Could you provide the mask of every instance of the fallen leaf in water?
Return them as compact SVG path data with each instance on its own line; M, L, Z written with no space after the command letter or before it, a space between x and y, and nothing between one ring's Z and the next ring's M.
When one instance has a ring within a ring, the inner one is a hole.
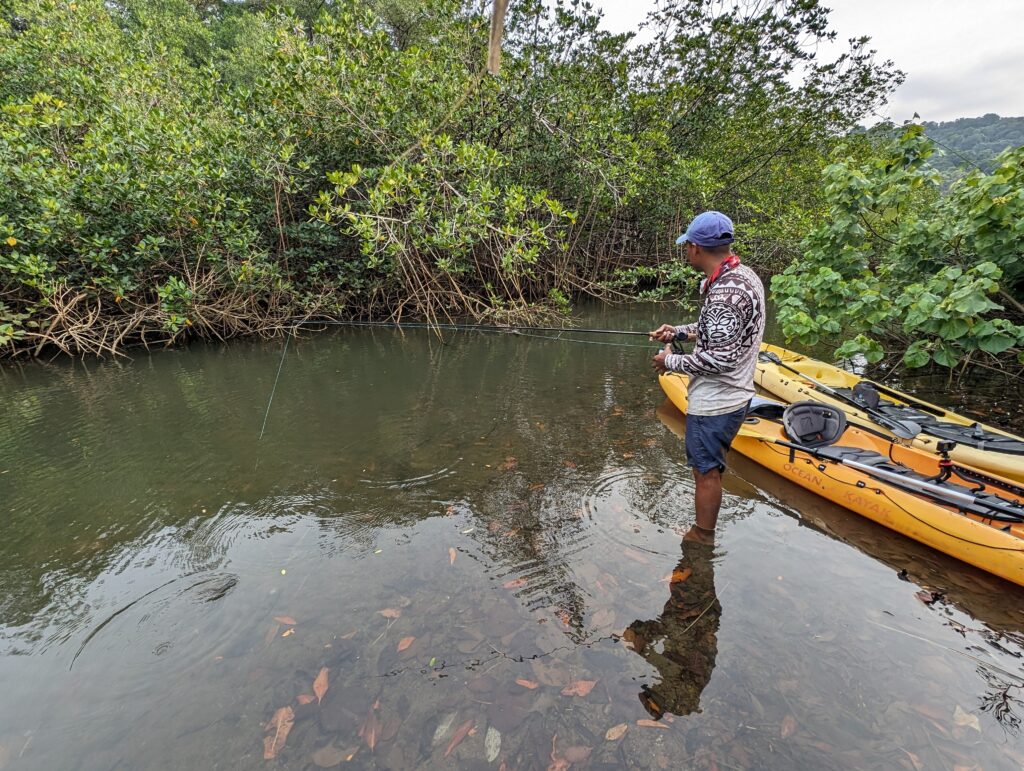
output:
M288 735L294 723L295 716L292 707L288 706L277 709L267 728L268 734L264 739L264 759L274 759L285 744Z
M397 646L397 651L400 652L404 651L410 647L417 637L414 636L407 636L400 640Z
M447 516L451 516L455 514L457 510L455 506L449 503L446 508L445 512Z
M356 634L358 630L354 630L344 635L341 635L339 639L345 640L349 640L353 638Z
M366 743L372 752L374 750L380 736L382 725L376 711L379 706L379 701L372 705L369 712L360 726L358 734Z
M640 719L636 721L636 725L643 727L666 729L669 727L667 725L658 721L647 719Z
M622 454L622 458L627 460L633 458L634 454L630 452L625 452L623 453Z
M504 471L514 470L517 466L517 459L513 456L508 456L503 463L499 464L498 467L499 470Z
M682 570L676 568L671 575L671 583L678 583L685 582L690 576L692 572L691 568L688 567Z
M563 466L568 469L573 469L577 468L577 464L570 460L563 461Z
M275 616L274 621L287 626L293 626L297 624L295 620L289 616Z
M455 748L475 727L475 719L470 718L458 726L444 752L444 757L448 757Z
M907 756L916 771L923 771L924 765L919 756L913 753L902 748L900 748Z
M519 678L514 681L519 685L530 690L540 687L537 682L522 678Z
M328 678L329 669L326 667L322 667L315 679L313 683L313 690L319 703L321 702L329 687Z
M621 723L608 729L605 735L605 739L608 741L616 741L622 737L628 730L628 725L625 723Z
M386 608L377 612L386 618L391 619L395 619L399 618L401 614L401 610L394 608Z
M297 698L297 702L301 705L312 703L317 698L313 695L309 694L300 694Z
M503 584L503 588L508 589L514 589L519 588L523 586L527 583L527 579L523 578L516 578L508 581Z
M971 727L980 732L981 732L980 722L976 716L965 711L958 705L956 705L953 719L955 724L959 726Z
M577 745L566 748L561 754L561 758L571 763L581 763L588 758L591 752L591 748L584 746Z
M355 753L355 750L339 748L332 745L328 745L319 749L312 754L312 759L315 765L321 768L330 768L351 760Z
M521 532L521 528L516 528L509 530L504 533L504 537L510 538L517 536Z
M598 681L583 680L577 680L564 687L561 691L562 696L573 696L586 697L592 690Z
M796 719L791 715L787 715L782 721L780 728L780 734L783 739L788 738L796 730L797 724Z
M494 726L489 726L486 732L484 743L486 759L488 763L493 763L497 758L500 753L501 743L501 734Z
M291 628L283 632L281 636L284 638L289 637L295 634L295 628Z
M457 553L456 549L452 547L449 547L448 551L450 564L454 564L455 558L456 560Z
M571 617L568 611L564 609L558 611L557 616L560 621L564 626L569 627L571 624Z

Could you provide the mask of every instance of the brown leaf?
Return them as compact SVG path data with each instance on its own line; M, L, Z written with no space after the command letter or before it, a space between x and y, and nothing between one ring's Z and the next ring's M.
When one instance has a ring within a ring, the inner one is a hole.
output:
M628 725L625 723L621 723L608 729L605 735L605 739L608 741L616 741L622 737L628 730Z
M273 620L283 625L292 626L296 625L297 623L292 617L288 616L275 616Z
M404 651L410 647L417 637L414 636L408 636L401 639L397 646L397 651L400 652Z
M505 471L514 470L517 466L517 459L513 456L508 456L503 463L498 465L498 470Z
M571 763L580 763L587 759L592 751L590 747L577 745L566 748L561 754L561 758Z
M924 765L919 756L907 750L900 748L907 756L916 771L923 771Z
M312 703L317 698L313 695L307 694L300 694L297 698L298 703L301 705Z
M454 564L457 554L457 550L453 547L449 547L448 551L450 564Z
M464 738L468 735L475 725L475 719L471 718L461 724L455 731L444 753L444 757L448 757L458 744L462 742Z
M353 638L356 634L358 630L354 630L339 637L339 639L345 640L349 640Z
M573 469L577 468L577 465L574 461L568 460L563 461L563 466L568 469Z
M595 686L597 681L583 680L577 680L564 687L561 691L562 696L575 696L584 697L588 695Z
M401 614L401 610L394 608L386 608L377 612L386 618L391 619L395 619L399 618Z
M636 721L637 725L642 727L657 728L666 729L669 727L667 725L658 721L647 719L640 719Z
M522 678L518 678L515 682L519 685L530 690L538 688L540 686L537 682Z
M379 739L382 729L382 724L376 712L380 702L375 702L361 725L358 734L366 743L372 752L373 751Z
M797 727L796 719L791 715L786 715L781 724L780 729L780 734L783 739L787 738L794 733Z
M315 679L313 683L313 690L319 703L321 702L329 687L328 678L329 669L326 667L322 667Z
M506 582L503 584L503 588L508 589L514 589L519 588L523 586L527 583L527 579L520 577Z
M277 709L267 728L268 734L264 739L264 759L274 759L285 744L288 735L294 723L295 716L292 707L288 706Z

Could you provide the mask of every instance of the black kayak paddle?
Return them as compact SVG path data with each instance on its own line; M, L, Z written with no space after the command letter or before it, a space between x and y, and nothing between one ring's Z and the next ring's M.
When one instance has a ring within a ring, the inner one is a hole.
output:
M811 383L815 389L833 398L848 404L865 413L876 423L891 431L898 437L904 439L912 439L922 432L921 426L917 423L909 420L901 421L893 419L878 411L867 406L862 403L823 384L806 374L786 364L774 353L763 351L758 355L763 359L771 362L797 375Z

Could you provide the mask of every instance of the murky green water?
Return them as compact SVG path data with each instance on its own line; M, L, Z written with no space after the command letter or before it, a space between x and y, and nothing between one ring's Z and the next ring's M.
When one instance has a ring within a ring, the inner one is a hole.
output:
M680 539L692 521L692 482L682 460L682 417L665 402L647 364L652 348L569 344L519 336L340 329L292 341L262 440L258 438L282 343L237 343L141 356L131 363L32 365L0 371L0 769L456 768L665 768L752 769L1021 767L1024 743L1018 732L1024 648L1024 591L917 545L825 502L735 456L714 550ZM1020 424L1021 398L992 383L974 388L968 404ZM596 313L592 324L645 329L662 314L637 308ZM958 402L940 383L924 385L946 403ZM924 589L943 593L929 605L916 596Z

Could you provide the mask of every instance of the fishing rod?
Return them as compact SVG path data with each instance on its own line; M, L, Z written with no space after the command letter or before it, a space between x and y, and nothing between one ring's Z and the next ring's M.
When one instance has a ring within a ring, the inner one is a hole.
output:
M565 332L591 334L625 335L650 337L650 332L625 330L545 326L510 325L470 324L423 322L366 321L348 320L308 320L295 323L295 326L320 324L344 326L378 327L399 329L406 328L453 330L460 331L504 332L513 334L523 332Z

